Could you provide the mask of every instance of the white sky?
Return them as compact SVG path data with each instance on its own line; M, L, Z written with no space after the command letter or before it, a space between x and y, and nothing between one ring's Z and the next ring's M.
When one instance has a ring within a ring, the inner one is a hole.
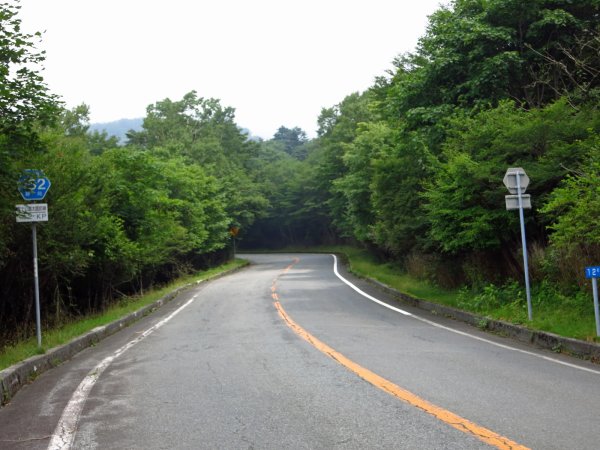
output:
M105 122L126 118L144 117L147 106L163 99L179 100L189 91L196 90L201 97L220 99L223 106L235 107L237 124L266 139L270 138L281 125L291 128L299 125L311 137L315 136L318 116L322 108L333 106L353 92L363 91L372 85L376 76L384 75L397 55L414 50L418 40L425 32L428 17L444 0L195 0L21 0L20 18L25 32L45 31L40 49L47 52L43 75L52 92L61 96L69 108L84 103L91 105L91 122Z

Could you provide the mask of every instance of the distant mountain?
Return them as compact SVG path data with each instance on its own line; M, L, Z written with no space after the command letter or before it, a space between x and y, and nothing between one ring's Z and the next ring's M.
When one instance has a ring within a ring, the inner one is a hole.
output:
M89 131L96 131L100 132L105 131L110 136L114 136L118 138L120 143L123 144L127 141L126 133L131 130L138 131L142 130L143 118L135 118L133 119L121 119L116 121L103 123L94 123L90 124Z
M263 140L262 138L258 136L252 135L251 131L247 128L243 128L241 127L239 128L241 133L247 136L247 139L251 141L259 142Z

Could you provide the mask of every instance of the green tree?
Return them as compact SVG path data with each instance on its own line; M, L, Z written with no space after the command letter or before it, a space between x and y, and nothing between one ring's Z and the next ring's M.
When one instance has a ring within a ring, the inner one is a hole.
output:
M332 222L343 237L353 237L352 226L349 222L347 212L348 206L346 197L342 191L334 187L334 180L342 178L347 172L347 168L344 162L344 156L347 149L347 145L353 142L357 135L360 124L370 121L371 116L369 105L370 99L367 93L355 93L346 97L340 104L328 109L323 109L319 118L319 136L316 154L311 160L317 162L314 173L316 184L322 196L322 202L327 206Z
M449 132L450 136L444 145L443 153L424 194L426 215L430 228L429 236L442 252L457 255L484 252L489 260L501 261L515 273L520 272L520 264L515 256L520 244L519 229L516 214L505 211L504 196L507 192L501 182L507 167L524 167L531 180L528 192L532 195L534 208L528 215L528 240L544 246L547 240L547 217L539 213L539 208L570 170L579 170L590 150L589 143L600 130L599 116L590 109L575 111L563 100L542 108L529 111L516 108L511 102L501 103L498 108L482 112L471 118L457 118Z
M51 122L55 118L57 110L57 97L50 93L40 74L40 65L45 61L45 54L36 49L36 41L41 40L41 33L29 34L21 32L21 21L18 17L19 4L18 0L14 4L6 3L0 4L0 132L4 134L9 133L15 133L23 128L29 130L37 122Z
M179 102L166 99L149 106L143 124L143 130L138 132L128 132L129 144L145 149L162 158L182 157L190 163L199 165L219 179L220 192L224 199L227 211L231 219L244 229L259 217L265 214L268 204L251 172L258 150L258 144L250 141L235 123L234 109L229 107L223 108L218 100L198 97L196 92L192 91L184 96Z
M277 131L273 137L272 141L282 143L284 151L297 159L303 160L307 157L305 144L307 143L308 139L306 134L300 127L295 127L291 129L281 126Z
M59 105L57 97L50 93L40 74L41 66L45 58L44 53L37 50L36 45L41 38L40 32L32 35L21 32L21 20L17 14L20 7L18 2L0 4L0 270L4 260L11 251L9 247L14 205L17 199L16 186L19 162L27 153L40 148L35 129L38 123L50 123L57 117Z
M347 173L333 181L333 192L343 196L346 202L345 218L354 238L362 242L372 242L374 238L372 228L376 218L372 203L373 183L373 162L383 154L388 154L391 143L391 131L385 124L369 122L358 125L356 138L350 143L343 145L344 153L342 158Z
M414 250L429 247L425 238L427 224L421 194L434 169L432 162L436 161L427 144L427 134L416 131L409 132L388 128L385 137L387 145L381 145L381 150L373 161L372 202L375 219L373 227L374 240L379 246L395 256L403 259Z
M561 276L563 281L579 280L584 267L588 265L595 265L600 259L600 236L598 236L598 218L600 216L600 140L597 134L594 139L589 141L586 146L590 156L587 161L576 170L571 171L561 183L559 187L553 190L541 212L550 218L550 252L549 265L554 268L553 273L558 267L562 272Z
M536 0L527 2L498 0L483 2L476 0L455 0L450 8L442 8L432 15L427 33L420 41L417 57L412 60L418 68L417 84L409 101L415 107L430 104L451 104L468 106L494 104L502 99L510 98L525 102L530 107L542 106L557 99L565 89L569 91L575 88L579 82L579 77L589 79L586 73L575 74L575 63L568 55L580 39L597 29L600 6L596 0L584 0L579 2L548 0ZM575 79L569 78L563 71L559 70L555 62L568 66ZM417 92L425 94L430 90L429 94L421 98L416 96ZM556 62L548 61L548 55Z

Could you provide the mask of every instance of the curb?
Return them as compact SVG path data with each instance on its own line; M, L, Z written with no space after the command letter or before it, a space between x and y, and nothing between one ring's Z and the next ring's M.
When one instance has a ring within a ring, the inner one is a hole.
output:
M466 323L477 328L517 340L544 349L566 354L595 363L600 363L600 344L565 337L544 331L532 330L522 326L486 317L416 298L400 292L390 286L368 277L361 277L368 282L378 287L386 293L390 295L400 303L419 308L433 314L443 316Z
M196 282L190 283L178 288L162 297L158 300L122 318L103 326L99 326L67 343L49 350L45 354L33 356L21 362L0 371L0 408L8 403L23 386L35 380L38 376L70 359L82 350L94 345L153 312L174 299L182 292L200 284L216 279L235 272L247 266L244 265Z

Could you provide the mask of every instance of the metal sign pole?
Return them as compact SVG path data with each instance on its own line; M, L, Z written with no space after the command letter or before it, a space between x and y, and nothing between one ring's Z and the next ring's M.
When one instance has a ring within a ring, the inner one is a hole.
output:
M592 280L593 294L596 325L596 331L598 337L599 335L600 338L600 312L598 296L598 291L597 278L593 276Z
M37 234L36 225L35 221L32 225L33 256L34 276L35 303L36 315L36 324L37 340L38 348L41 348L42 345L41 340L41 328L39 290L38 264L37 249Z
M34 285L36 317L36 328L38 349L42 347L41 328L41 318L39 292L38 258L37 251L37 235L36 222L41 221L48 221L48 208L47 204L41 203L32 203L34 204L16 205L17 209L16 222L31 222L32 226ZM43 171L35 169L25 169L17 182L19 192L24 200L29 201L38 201L44 199L51 185L50 180L44 176Z
M521 180L520 182L521 173L517 172L516 177L519 206L520 223L522 243L524 265L524 269L526 289L527 302L528 312L528 318L530 322L532 319L532 310L530 289L528 267L528 257L527 250L525 229L524 222L524 216L522 195L521 188Z

